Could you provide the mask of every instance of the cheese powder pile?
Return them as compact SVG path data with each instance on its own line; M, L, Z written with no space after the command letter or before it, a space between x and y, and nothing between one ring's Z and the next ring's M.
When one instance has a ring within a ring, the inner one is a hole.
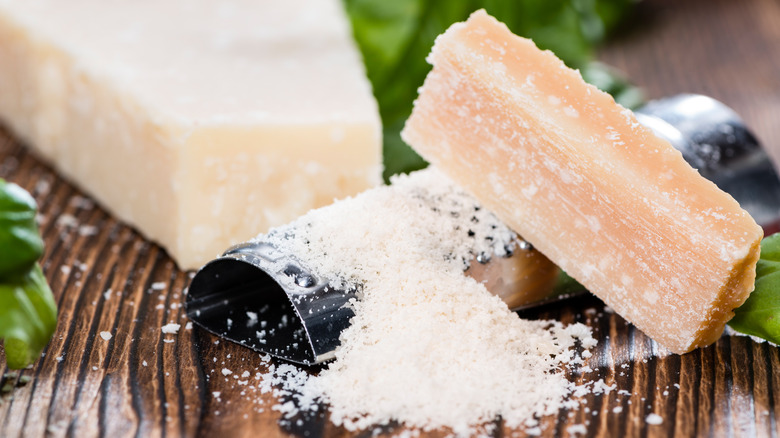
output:
M563 366L582 362L574 346L592 347L595 343L588 328L578 323L564 327L560 322L523 320L478 282L464 275L464 268L476 257L499 257L511 254L516 236L492 214L481 208L476 201L433 168L396 178L391 186L381 187L305 215L293 223L260 237L297 256L314 272L341 286L359 286L362 297L353 303L355 314L350 327L342 333L335 360L326 370L301 382L297 399L304 409L308 401L319 400L329 404L332 422L353 431L396 420L416 429L450 428L457 436L472 435L500 415L509 427L536 428L539 416L558 412L575 386L564 377Z

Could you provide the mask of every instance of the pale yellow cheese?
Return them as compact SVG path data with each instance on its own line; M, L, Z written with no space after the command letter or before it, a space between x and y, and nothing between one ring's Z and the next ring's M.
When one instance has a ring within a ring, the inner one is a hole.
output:
M585 83L578 73L565 67L552 53L539 50L531 41L513 35L506 27L480 10L464 23L456 24L438 38L429 60L435 65L426 80L402 135L409 144L471 193L525 239L641 330L674 352L684 352L715 341L735 308L740 305L752 290L762 230L735 200L694 171L673 147L639 124L631 112L615 104L610 96Z
M229 246L276 225L285 224L306 211L381 183L381 128L376 104L339 0L254 1L156 0L0 0L0 120L65 175L90 193L110 211L162 244L183 268L196 268Z

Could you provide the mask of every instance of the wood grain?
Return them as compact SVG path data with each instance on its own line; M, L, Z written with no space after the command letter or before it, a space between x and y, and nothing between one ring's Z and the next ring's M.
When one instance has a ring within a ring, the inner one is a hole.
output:
M240 385L235 371L266 372L266 367L254 352L187 326L181 305L190 275L177 269L166 253L89 201L88 196L65 181L5 130L0 129L0 176L30 189L40 204L40 224L47 245L42 265L61 309L57 331L43 357L30 368L14 375L6 372L0 385L6 388L0 396L0 437L76 436L143 437L253 436L368 437L371 432L352 434L332 425L322 413L279 425L279 413L270 409L276 399L270 394L260 394L253 384ZM541 419L545 436L569 436L573 426L582 425L588 437L726 436L777 436L780 416L780 350L742 337L724 337L712 346L681 356L668 354L593 297L584 297L556 306L548 306L521 314L529 318L555 318L567 323L583 322L593 329L600 342L588 364L593 370L568 376L578 383L600 379L617 388L609 393L585 395L579 408ZM623 69L654 98L682 92L700 92L720 99L740 112L778 159L780 149L780 1L689 0L685 1L644 1L638 7L634 27L602 51L602 59ZM522 432L508 430L497 418L494 436L525 436ZM161 326L172 321L183 326L177 335L163 335ZM380 436L390 436L404 430L397 423L378 430ZM652 412L664 418L661 425L648 425L644 419ZM99 333L110 332L111 338L105 341ZM425 436L446 436L443 430ZM235 372L223 376L223 367Z
M648 97L655 98L682 93L701 93L718 99L735 109L755 132L776 163L780 163L780 89L780 2L773 0L658 0L640 2L632 21L600 54L601 60L623 70L632 81L644 89Z

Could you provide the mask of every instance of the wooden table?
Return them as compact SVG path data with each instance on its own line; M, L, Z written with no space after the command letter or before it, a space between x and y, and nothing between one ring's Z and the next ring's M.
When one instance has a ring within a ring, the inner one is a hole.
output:
M221 369L265 371L254 352L195 329L187 329L180 303L189 279L161 249L109 215L35 157L7 132L0 129L0 177L19 183L33 193L41 205L42 229L47 245L42 264L61 308L58 329L43 358L18 376L5 376L0 386L18 385L0 396L0 436L217 436L310 436L345 437L354 435L333 426L321 415L280 427L272 395L260 395L219 375ZM714 345L682 356L661 354L657 345L616 315L606 312L598 300L589 297L524 313L528 318L556 318L568 323L579 321L591 326L600 341L591 362L592 372L570 377L580 382L602 378L618 388L608 394L586 396L582 407L543 419L544 436L569 436L568 426L583 424L588 436L777 436L780 418L780 349L742 337L724 337ZM721 99L742 114L777 159L780 155L780 4L775 0L670 0L641 2L635 20L638 25L602 51L603 60L623 69L653 97L683 92L699 92ZM164 335L159 328L172 321L183 325L177 335ZM664 418L661 425L646 425L645 417L652 412ZM501 428L495 436L524 436ZM385 434L401 431L399 427L388 427ZM106 340L99 333L108 332L113 336Z

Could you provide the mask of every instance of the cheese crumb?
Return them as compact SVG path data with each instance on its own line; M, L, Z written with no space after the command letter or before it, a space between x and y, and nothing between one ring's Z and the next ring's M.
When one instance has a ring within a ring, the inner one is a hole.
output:
M663 419L660 415L653 413L649 414L648 414L645 420L647 424L652 425L659 425L663 423Z
M94 202L88 198L79 195L75 195L74 197L69 200L69 205L79 209L87 210L91 210L94 206Z
M170 323L165 325L161 328L162 333L167 334L177 334L181 326L180 324Z
M112 338L112 334L110 332L106 331L101 331L100 333L100 337L104 340L108 341L109 340Z
M78 234L81 236L92 236L96 235L100 232L99 231L98 227L91 225L81 225L78 229Z
M77 218L75 216L68 214L62 214L56 219L55 225L62 228L69 228L78 226L79 223Z

